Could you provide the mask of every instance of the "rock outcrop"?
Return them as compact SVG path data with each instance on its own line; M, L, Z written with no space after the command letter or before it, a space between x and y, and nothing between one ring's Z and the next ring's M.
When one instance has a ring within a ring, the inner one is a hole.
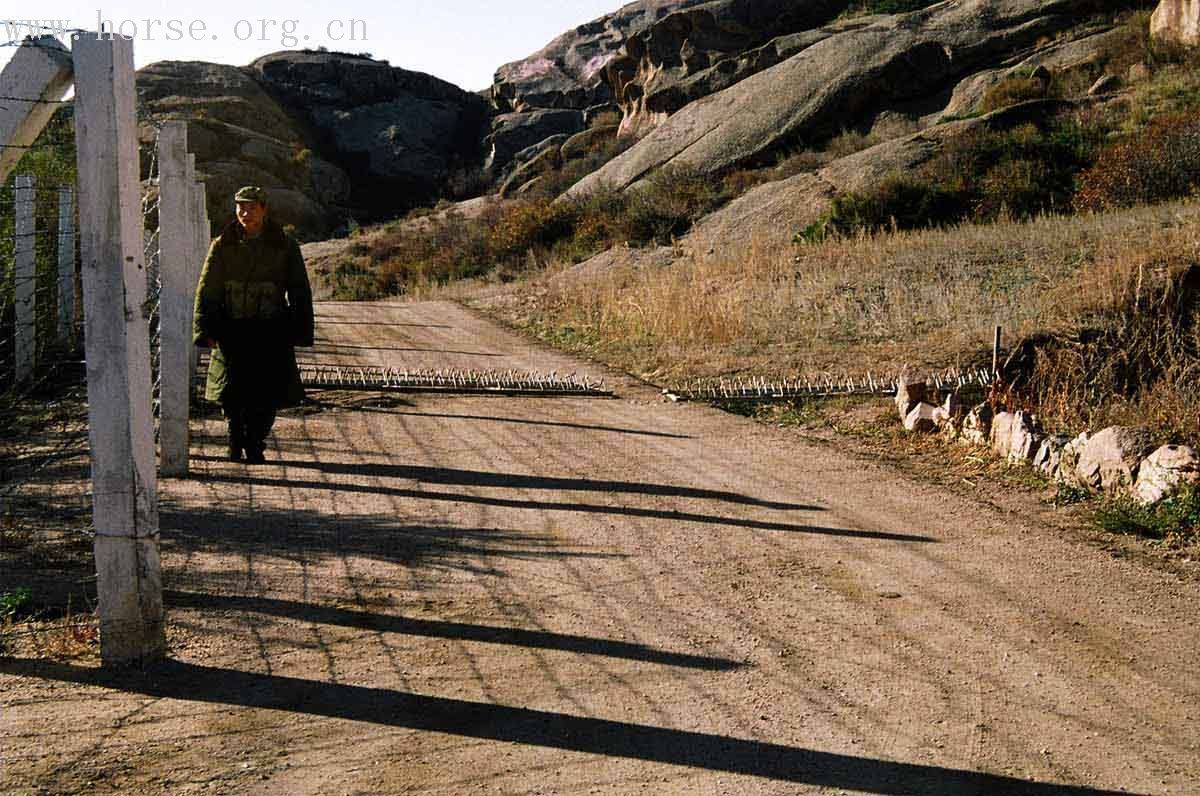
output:
M989 0L961 0L902 15L869 17L840 24L833 32L781 62L683 107L657 126L636 145L570 189L576 196L602 184L621 189L635 184L653 170L670 164L713 173L737 166L761 163L782 149L802 142L820 141L848 127L867 125L882 112L899 109L919 119L928 116L948 104L950 89L961 80L1023 50L1033 49L1041 39L1075 27L1083 10L1092 10L1095 4L1079 0L1009 0L1000 4Z
M303 134L282 106L263 91L262 87L243 70L232 66L202 62L158 62L138 71L136 86L140 102L148 112L140 127L140 138L144 147L153 147L156 121L179 118L187 121L189 151L196 155L197 173L206 184L209 215L217 224L232 217L232 194L241 184L258 183L270 188L271 212L282 222L319 236L336 226L340 205L348 198L349 180L342 168L313 155Z
M372 217L386 218L436 197L452 171L476 162L490 112L484 99L430 75L401 69L365 56L326 52L284 51L257 58L247 70L312 135L317 153L354 174L349 201Z
M501 113L526 111L536 108L570 108L580 110L611 101L611 92L603 80L602 70L621 50L628 38L645 30L672 11L700 4L705 0L636 0L611 13L579 26L557 37L537 52L523 59L503 65L497 69L490 93L492 104Z
M282 223L294 225L303 237L324 237L351 217L361 220L388 218L439 196L451 171L478 162L489 112L486 100L429 75L403 70L365 56L313 51L286 51L261 57L245 68L199 62L159 62L138 70L138 97L149 112L140 131L144 146L153 140L154 121L182 118L188 122L189 151L196 154L197 170L207 185L210 216L217 222L230 217L232 192L241 184L258 183L270 189L272 211Z
M492 179L501 180L511 172L510 166L518 166L538 156L549 142L561 136L556 144L561 145L572 135L583 131L585 125L583 113L577 110L536 109L528 111L503 114L494 117L491 122L491 131L485 140L487 154L484 164L484 170Z
M1150 36L1157 40L1192 46L1200 44L1200 0L1161 0L1150 18Z
M804 3L787 0L709 0L699 5L674 11L642 31L630 35L621 53L606 65L604 77L614 100L623 111L622 134L634 134L652 128L688 103L731 86L753 74L774 65L831 35L830 31L816 29L847 8L849 0L816 0Z

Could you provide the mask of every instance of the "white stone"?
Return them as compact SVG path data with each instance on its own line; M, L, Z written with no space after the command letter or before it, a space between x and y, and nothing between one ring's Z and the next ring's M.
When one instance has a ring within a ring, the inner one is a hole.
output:
M1184 483L1196 483L1200 478L1200 458L1192 447L1184 445L1164 445L1156 450L1142 462L1138 470L1137 480L1133 490L1134 497L1143 504L1149 504L1157 502Z
M1088 487L1112 493L1129 489L1136 481L1138 468L1143 458L1155 448L1149 430L1141 427L1113 426L1104 429L1088 439L1081 452L1075 470L1080 482Z
M894 399L901 419L905 420L914 408L926 398L926 383L923 376L916 376L906 371L901 373L898 381L896 394Z
M936 415L939 409L927 403L922 402L915 405L904 420L904 428L910 432L923 433L928 433L936 430Z
M976 406L967 414L962 423L960 440L963 444L978 445L988 444L994 417L990 405L985 402Z
M1054 434L1046 437L1042 440L1033 459L1034 468L1051 477L1056 477L1061 464L1063 450L1071 440L1067 435Z

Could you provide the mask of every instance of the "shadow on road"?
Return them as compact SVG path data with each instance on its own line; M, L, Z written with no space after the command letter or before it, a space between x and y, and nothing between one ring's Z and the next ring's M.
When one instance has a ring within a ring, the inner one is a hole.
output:
M728 526L757 530L794 532L886 541L934 543L938 539L921 535L806 525L628 506L615 506L505 498L448 492L443 492L341 482L305 481L212 473L195 475L193 480L214 483L228 483L287 489L330 491L360 494L371 494L419 500L442 501L541 511L560 511L614 515ZM820 510L815 507L805 507L811 510Z
M840 754L745 739L478 702L169 661L141 671L112 671L32 659L0 659L0 673L95 686L149 696L282 711L489 740L682 766L816 786L882 794L921 794L927 796L959 796L966 793L1033 796L1106 796L1117 792L1041 782L966 770Z
M495 416L416 412L412 411L391 412L397 415L443 419L455 419L540 426L602 431L615 433L675 439L694 439L691 435L599 425Z
M175 591L163 592L167 606L207 610L235 610L374 631L465 641L472 641L569 652L640 661L646 663L714 671L725 671L741 668L744 664L733 660L661 650L639 644L599 638L507 627L489 626L437 620L429 620L327 607L301 602L258 597Z
M412 480L433 484L520 489L538 489L572 491L590 491L706 499L779 510L824 511L821 507L801 504L771 501L727 491L663 484L556 477L411 465L396 465L377 463L353 463L300 460L279 460L271 463L294 468L313 469L329 474Z
M625 558L624 554L582 549L563 549L561 538L511 529L462 527L433 520L400 522L392 515L326 514L320 511L295 508L213 504L199 511L165 502L159 511L163 550L184 554L184 565L172 575L174 586L191 585L207 590L219 586L225 578L221 571L201 567L190 555L199 551L277 557L293 560L314 560L331 557L360 556L407 566L452 569L499 576L503 559L564 559ZM227 575L235 582L245 581L240 561Z

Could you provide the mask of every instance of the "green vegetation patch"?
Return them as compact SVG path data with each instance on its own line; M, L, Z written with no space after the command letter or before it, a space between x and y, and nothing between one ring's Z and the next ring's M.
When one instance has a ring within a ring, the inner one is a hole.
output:
M1095 511L1094 518L1097 525L1113 533L1132 534L1162 540L1170 547L1182 547L1200 542L1200 488L1194 485L1184 485L1171 495L1156 504L1145 506L1128 497L1113 498L1103 501Z

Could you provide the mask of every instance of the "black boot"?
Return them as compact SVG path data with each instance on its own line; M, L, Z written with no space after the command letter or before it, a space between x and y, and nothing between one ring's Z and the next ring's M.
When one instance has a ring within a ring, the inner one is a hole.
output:
M246 463L259 464L265 463L264 453L266 445L266 439L269 434L275 419L275 411L271 408L256 407L246 409L245 414L245 429L244 446Z

